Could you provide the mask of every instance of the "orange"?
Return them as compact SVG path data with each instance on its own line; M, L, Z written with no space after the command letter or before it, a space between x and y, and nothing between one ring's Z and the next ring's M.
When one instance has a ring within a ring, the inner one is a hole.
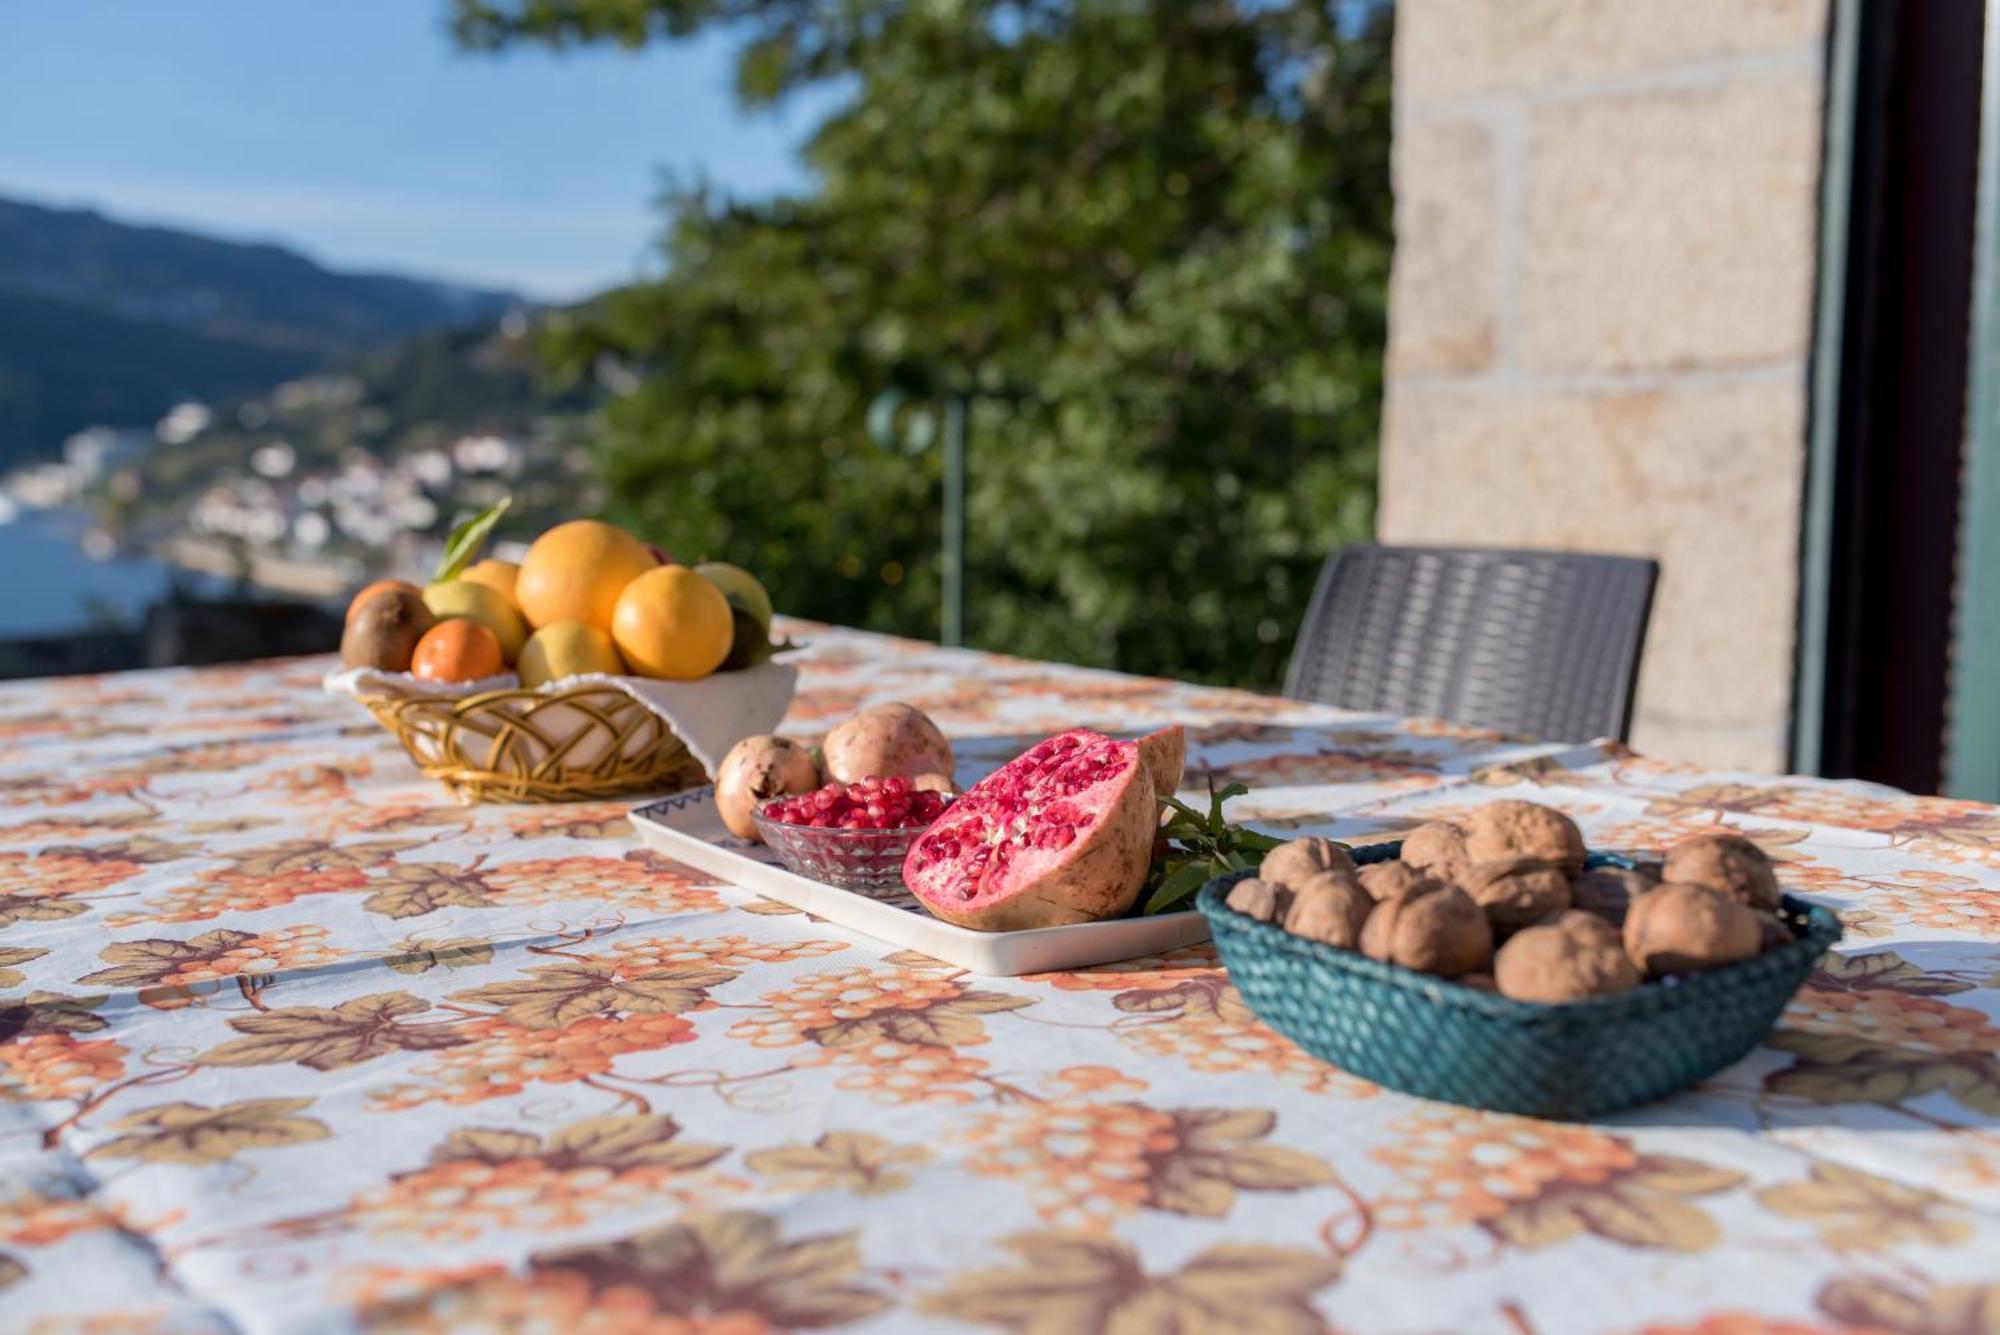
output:
M504 666L499 640L486 625L468 618L454 617L438 623L418 641L410 670L419 679L443 683L459 683L473 681L499 674Z
M591 519L567 522L542 534L526 553L516 578L513 597L532 627L538 628L560 621L576 621L609 632L617 602L626 585L640 575L657 567L652 554L636 538L612 525Z
M386 578L374 581L359 590L350 601L347 607L344 620L351 622L356 612L373 594L387 590L400 590L422 597L422 591L418 586L403 580Z
M511 601L516 597L515 586L520 567L517 563L486 557L462 571L459 579L491 588Z
M714 584L683 565L665 565L653 569L630 581L617 599L611 633L620 653L635 672L649 677L690 680L710 675L727 659L734 639L734 614L727 598Z

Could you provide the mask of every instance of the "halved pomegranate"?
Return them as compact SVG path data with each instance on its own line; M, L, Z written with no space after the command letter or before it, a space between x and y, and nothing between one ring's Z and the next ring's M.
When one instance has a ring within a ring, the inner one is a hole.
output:
M1014 930L1101 920L1123 914L1133 903L1148 871L1159 819L1152 775L1138 745L1079 728L1045 740L985 778L962 797L913 845L902 867L905 886L941 919L978 930Z
M1184 773L1186 754L1186 740L1183 726L1176 724L1139 738L1137 744L1140 758L1152 778L1156 798L1163 801L1174 794L1179 787Z

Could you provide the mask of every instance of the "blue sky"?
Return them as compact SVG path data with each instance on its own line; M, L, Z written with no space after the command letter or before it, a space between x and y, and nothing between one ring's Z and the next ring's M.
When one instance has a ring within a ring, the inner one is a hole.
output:
M117 216L183 225L220 235L285 241L336 267L384 269L508 285L543 298L568 298L655 268L656 194L664 171L706 179L741 195L761 195L804 183L793 150L828 102L742 116L730 97L731 43L719 38L644 50L520 51L497 57L458 53L445 34L443 0L4 0L0 19L0 193L91 205Z

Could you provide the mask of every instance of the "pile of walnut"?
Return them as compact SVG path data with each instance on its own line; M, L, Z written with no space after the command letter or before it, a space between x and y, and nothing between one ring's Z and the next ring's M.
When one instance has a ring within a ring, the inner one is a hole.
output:
M1648 869L1584 868L1585 847L1577 826L1558 810L1522 801L1499 801L1476 810L1462 825L1434 821L1406 835L1399 860L1356 867L1343 847L1321 838L1296 839L1270 851L1254 878L1239 882L1226 897L1230 908L1298 935L1526 1001L1552 1003L1628 991L1645 980L1724 966L1794 939L1777 914L1780 893L1768 857L1746 838L1728 832L1698 835L1673 848L1663 865Z

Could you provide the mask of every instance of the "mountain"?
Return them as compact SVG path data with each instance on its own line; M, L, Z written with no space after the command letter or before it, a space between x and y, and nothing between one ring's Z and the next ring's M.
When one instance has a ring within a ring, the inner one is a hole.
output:
M224 241L176 229L119 222L94 212L0 198L0 466L53 453L68 434L90 424L146 425L182 396L209 399L254 392L285 378L338 364L417 333L486 323L526 303L514 294L392 275L336 272L282 246Z

